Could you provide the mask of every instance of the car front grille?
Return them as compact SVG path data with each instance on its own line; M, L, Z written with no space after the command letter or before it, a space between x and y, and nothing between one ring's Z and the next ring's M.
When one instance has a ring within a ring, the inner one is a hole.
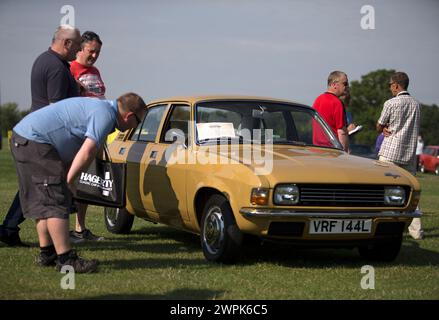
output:
M300 191L300 200L299 204L305 206L338 206L361 207L379 207L384 206L384 186L376 185L318 185L305 184L299 185ZM407 198L408 194L406 189Z

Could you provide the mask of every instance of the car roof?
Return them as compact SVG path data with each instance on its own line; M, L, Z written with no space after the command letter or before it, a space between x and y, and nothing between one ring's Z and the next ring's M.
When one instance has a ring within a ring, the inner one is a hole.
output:
M426 147L426 148L439 149L439 146L431 145L427 146Z
M172 97L161 99L156 99L147 103L149 104L147 105L168 102L185 102L193 104L198 102L219 101L237 101L235 100L244 101L252 101L277 102L283 103L294 104L310 108L309 106L301 103L289 100L284 99L280 99L268 97L253 96L237 95L196 95L192 96L180 96Z

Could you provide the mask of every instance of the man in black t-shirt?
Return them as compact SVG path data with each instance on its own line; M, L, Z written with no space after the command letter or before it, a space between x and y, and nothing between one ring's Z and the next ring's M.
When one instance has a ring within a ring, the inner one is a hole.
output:
M31 112L50 104L66 98L79 96L79 89L75 81L70 72L70 66L68 62L76 59L76 53L80 50L81 38L79 30L67 25L63 25L58 27L53 37L51 47L36 59L33 65L31 75L31 89L32 101ZM21 242L19 235L20 228L18 226L24 219L20 204L18 191L1 226L0 227L0 240L9 246L28 246Z
M72 61L76 59L76 53L80 50L81 38L78 30L67 26L61 26L55 33L51 47L40 55L35 61L32 68L31 77L31 86L32 102L31 111L34 111L42 107L66 98L79 96L79 89L75 80L70 72L70 65L67 61Z

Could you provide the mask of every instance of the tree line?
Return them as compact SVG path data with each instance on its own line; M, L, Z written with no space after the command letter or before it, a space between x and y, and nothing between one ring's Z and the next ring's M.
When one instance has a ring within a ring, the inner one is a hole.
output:
M348 110L352 113L355 123L363 125L363 130L354 137L352 143L363 144L374 146L378 134L375 129L376 123L380 115L385 101L392 97L389 88L389 78L396 70L381 69L369 73L361 77L361 80L352 81L350 85L351 101ZM436 104L430 105L421 104L421 127L420 131L426 145L439 145L439 131L437 127L439 123L439 108ZM10 130L30 111L20 111L16 103L7 103L0 106L0 132L4 138L9 130ZM416 86L416 84L411 85Z
M6 137L8 131L12 129L21 119L29 113L29 111L22 111L18 109L17 103L6 103L1 105L0 106L0 132L2 137Z

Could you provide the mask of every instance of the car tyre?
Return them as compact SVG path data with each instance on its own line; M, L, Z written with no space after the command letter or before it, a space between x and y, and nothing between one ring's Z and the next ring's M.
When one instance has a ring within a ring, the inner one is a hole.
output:
M133 223L134 219L134 215L130 214L125 208L113 208L105 207L104 212L104 218L106 227L109 232L116 234L126 234L130 233Z
M423 164L421 164L420 167L420 171L421 173L425 173L425 168Z
M368 260L377 261L383 261L387 262L394 261L399 254L402 242L402 235L396 238L390 239L382 240L373 244L368 245L364 246L360 246L359 249L360 256Z
M240 251L243 237L241 232L236 224L234 217L233 212L227 199L220 195L216 194L209 198L204 208L201 223L201 231L200 235L201 243L204 255L207 260L210 261L222 263L230 263L236 260L237 256Z
M435 171L435 174L439 176L439 166L436 166L434 173Z

